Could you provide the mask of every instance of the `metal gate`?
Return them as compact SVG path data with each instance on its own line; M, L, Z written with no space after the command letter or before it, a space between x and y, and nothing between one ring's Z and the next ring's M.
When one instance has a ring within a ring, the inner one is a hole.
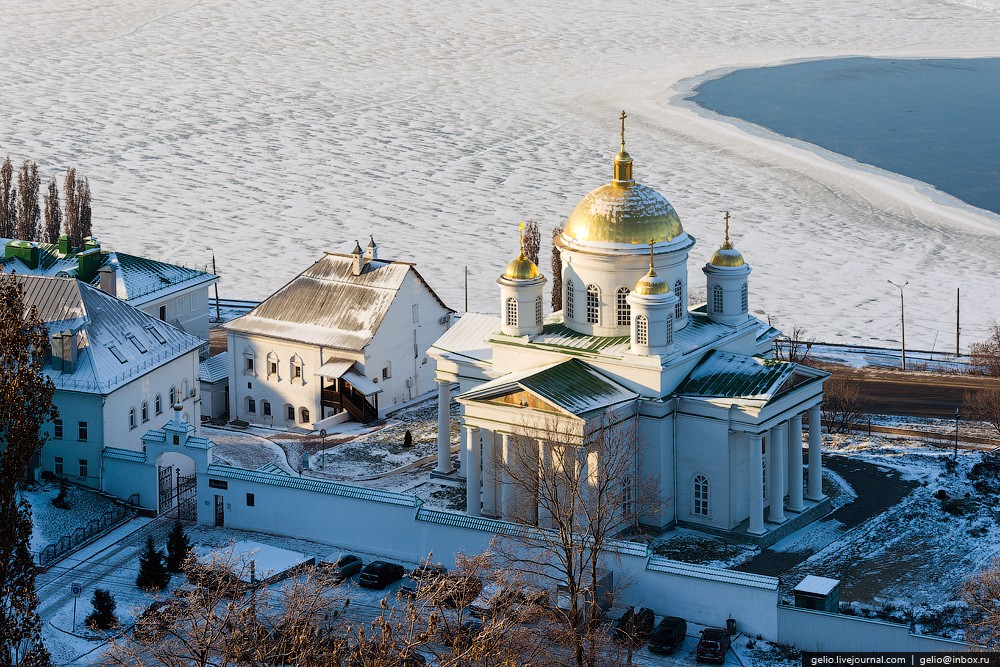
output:
M197 518L197 511L196 496L197 484L196 473L189 476L184 476L178 475L177 480L177 504L178 508L177 517L178 519L195 521Z
M174 501L173 466L160 466L158 473L159 483L158 487L159 491L159 501L158 510L161 514L173 507Z

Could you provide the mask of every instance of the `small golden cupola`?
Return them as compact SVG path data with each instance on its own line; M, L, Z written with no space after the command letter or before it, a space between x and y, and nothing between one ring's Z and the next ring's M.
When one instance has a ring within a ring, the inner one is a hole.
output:
M655 242L652 238L650 241L650 255L648 272L641 278L637 282L633 291L638 294L645 295L661 295L671 292L669 283L664 279L657 275L653 266L653 247Z
M542 332L543 325L543 311L544 307L543 290L546 280L534 262L527 258L524 247L524 232L526 225L522 222L519 227L520 231L520 248L518 257L509 263L497 282L500 287L502 321L501 332L507 335L516 336L535 335Z
M729 237L729 223L730 215L728 211L725 214L725 239L723 244L714 253L710 259L709 264L718 267L737 267L745 265L745 261L742 255L732 244Z
M526 256L524 250L524 235L525 223L521 222L519 227L520 231L520 247L518 257L507 264L503 277L509 280L532 280L536 279L540 276L540 272L537 266L530 260Z

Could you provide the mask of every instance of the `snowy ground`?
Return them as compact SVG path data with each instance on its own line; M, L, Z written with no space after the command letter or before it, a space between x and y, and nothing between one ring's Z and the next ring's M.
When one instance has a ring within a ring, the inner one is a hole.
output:
M698 111L677 99L708 73L797 59L857 55L904 57L990 56L1000 54L998 0L824 0L640 2L618 12L595 0L571 4L523 0L485 5L454 0L421 6L387 0L333 5L317 0L274 3L261 0L0 0L0 53L5 123L0 131L0 154L36 159L45 178L72 163L91 179L97 236L120 250L205 267L215 251L225 296L264 298L311 263L323 249L345 250L372 232L387 256L415 261L448 304L462 304L463 265L469 265L470 308L495 308L495 278L515 251L518 220L536 218L546 231L566 217L582 194L610 179L620 108L630 111L628 142L639 179L665 193L699 242L692 255L692 286L701 283L697 269L722 239L720 209L732 210L734 240L753 266L751 307L785 329L796 323L824 340L899 340L897 292L885 280L907 281L908 343L929 349L953 331L956 286L963 292L963 342L981 338L993 311L1000 237L998 217L967 208L912 183Z
M32 552L36 554L47 545L56 542L63 536L71 533L77 528L85 525L93 519L98 519L107 511L111 510L115 504L112 500L101 495L73 485L67 485L67 495L70 505L69 509L61 509L54 506L51 501L58 495L59 483L47 482L40 482L33 485L22 493L32 507L33 532L30 548Z

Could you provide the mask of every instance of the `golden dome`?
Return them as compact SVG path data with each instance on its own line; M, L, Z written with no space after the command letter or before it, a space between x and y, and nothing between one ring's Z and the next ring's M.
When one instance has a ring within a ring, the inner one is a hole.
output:
M673 239L683 233L681 222L672 205L661 195L654 190L640 184L624 185L613 182L589 192L577 205L570 215L565 228L565 235L576 240L617 243L646 244L651 237L660 242Z
M653 267L654 249L654 239L650 239L649 243L650 249L649 268L647 274L641 278L635 285L634 292L641 295L661 295L670 293L670 287L668 282L657 275Z
M738 267L745 265L745 260L739 251L735 249L727 239L722 246L714 252L709 262L712 266L721 267Z
M532 262L524 256L523 251L519 256L508 264L502 278L513 280L529 280L538 278L540 274L538 267Z

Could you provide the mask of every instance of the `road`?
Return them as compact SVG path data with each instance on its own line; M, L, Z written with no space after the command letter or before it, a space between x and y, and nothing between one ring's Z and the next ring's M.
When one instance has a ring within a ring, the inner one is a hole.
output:
M850 377L859 383L863 395L867 397L871 405L871 412L878 414L941 418L954 418L956 408L962 404L967 393L990 387L1000 389L1000 379L969 375L920 372L907 372L869 368L859 369L837 366L825 367L835 374Z

